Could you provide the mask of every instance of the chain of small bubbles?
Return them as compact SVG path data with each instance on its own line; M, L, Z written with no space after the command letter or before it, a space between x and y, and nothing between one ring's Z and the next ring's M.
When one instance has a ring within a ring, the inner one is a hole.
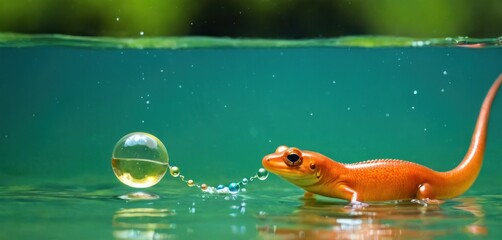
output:
M188 187L196 187L201 189L201 191L212 194L214 193L223 194L236 194L240 191L245 192L247 190L243 187L252 182L256 179L261 180L266 180L269 174L268 171L263 168L260 168L255 175L248 178L244 178L239 182L232 182L226 186L222 184L217 185L216 187L210 186L204 183L200 184L196 183L191 179L185 179L185 176L181 174L179 167L173 166L168 165L171 176L179 178L181 181L186 183Z

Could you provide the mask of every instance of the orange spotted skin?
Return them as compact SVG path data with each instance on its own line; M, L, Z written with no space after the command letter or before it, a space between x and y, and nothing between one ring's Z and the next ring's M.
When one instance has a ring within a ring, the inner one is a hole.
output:
M353 203L373 201L407 200L411 199L428 200L449 199L463 194L475 181L481 168L486 144L486 139L489 116L492 103L502 82L502 73L495 81L488 92L482 105L469 148L464 158L456 168L446 172L438 172L424 166L403 160L387 159L372 160L350 164L339 163L319 153L282 146L278 147L275 152L264 157L262 163L265 169L304 189L308 192L334 198L346 199Z

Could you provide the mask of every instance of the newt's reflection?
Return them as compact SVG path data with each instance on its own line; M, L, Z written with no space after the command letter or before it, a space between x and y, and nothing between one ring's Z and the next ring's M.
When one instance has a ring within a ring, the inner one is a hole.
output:
M174 237L166 232L175 227L174 224L170 224L171 218L176 213L172 210L166 209L142 208L134 208L130 209L125 209L117 211L113 217L112 223L113 227L113 235L115 239L171 239Z
M442 205L433 205L423 206L412 203L384 204L375 204L365 208L348 208L343 203L325 202L313 200L305 200L304 205L298 208L293 214L279 216L263 215L264 224L257 227L261 237L267 239L356 239L391 239L402 238L407 239L411 238L430 239L457 231L478 235L486 235L487 229L483 224L484 214L480 205L476 203L474 198L455 199L461 203L452 202ZM466 222L464 229L443 229L436 227L438 222L449 220ZM458 213L457 209L465 211Z
M456 209L463 210L468 212L474 215L477 219L474 223L466 225L464 229L464 230L469 233L476 235L485 235L489 232L488 231L487 227L484 226L484 218L485 214L481 206L482 205L477 204L475 198L464 198L458 200L462 203L453 207Z

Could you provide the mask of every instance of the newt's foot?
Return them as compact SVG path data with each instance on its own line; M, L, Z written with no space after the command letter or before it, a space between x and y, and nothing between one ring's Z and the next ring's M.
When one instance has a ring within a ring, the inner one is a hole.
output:
M363 202L357 201L352 201L345 207L348 208L357 209L364 208L369 206L369 204Z
M314 194L310 192L305 192L303 197L299 198L306 203L310 203L311 204L316 202L316 199Z
M313 193L311 192L306 191L304 194L303 199L307 200L311 200L316 198L315 197Z
M444 203L444 201L435 199L424 198L426 199L412 199L411 202L414 203L421 205L425 207L427 207L429 205L438 205Z

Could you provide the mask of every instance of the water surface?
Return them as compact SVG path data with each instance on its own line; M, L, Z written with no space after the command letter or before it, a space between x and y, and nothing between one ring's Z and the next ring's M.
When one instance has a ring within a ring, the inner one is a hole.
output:
M348 163L378 158L398 158L419 163L440 171L449 170L458 164L467 150L480 105L490 85L502 71L502 49L498 47L478 48L452 47L380 47L376 48L315 46L279 47L210 47L179 49L164 48L144 49L97 48L39 44L28 48L9 45L0 49L0 149L2 156L0 163L0 238L23 239L41 238L52 239L84 238L105 239L242 238L246 239L301 238L363 238L380 236L384 238L471 238L479 236L495 239L502 236L500 163L502 159L502 97L495 100L491 117L484 166L476 183L463 196L427 207L404 202L372 205L365 209L348 209L345 201L321 198L316 201L301 200L302 190L272 175L265 181L254 181L246 187L247 191L234 196L204 194L169 176L145 192L159 195L158 199L139 201L124 200L116 197L137 191L121 184L110 169L111 153L116 141L129 132L142 131L154 134L164 142L169 152L170 164L179 166L183 174L199 183L225 184L255 175L262 157L282 144L320 152L339 161Z

